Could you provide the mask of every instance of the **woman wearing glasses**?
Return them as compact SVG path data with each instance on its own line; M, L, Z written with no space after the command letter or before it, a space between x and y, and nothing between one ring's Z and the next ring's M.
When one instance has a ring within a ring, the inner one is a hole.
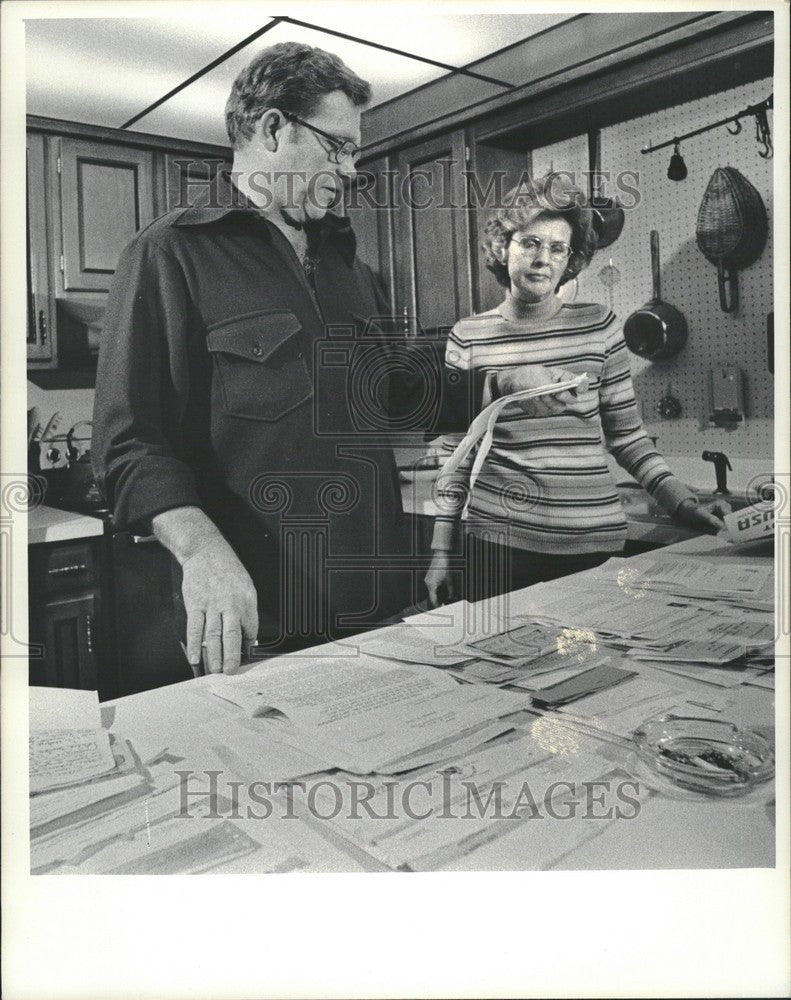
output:
M451 476L439 476L432 565L426 579L431 604L463 597L475 600L589 568L622 551L626 537L626 518L605 458L604 447L670 513L698 530L716 532L723 524L712 512L699 507L691 491L674 476L648 436L639 418L621 324L606 306L564 302L557 290L589 264L597 244L591 213L581 192L564 183L560 175L552 174L509 192L485 228L486 264L506 290L505 300L494 310L459 321L449 335L446 364L461 370L487 370L493 400L524 387L524 376L513 378L529 364L539 385L586 373L588 386L507 406L498 419L491 448L470 493L469 476L474 454ZM462 515L466 572L463 593L454 586L451 556L462 551ZM458 440L445 439L448 452Z

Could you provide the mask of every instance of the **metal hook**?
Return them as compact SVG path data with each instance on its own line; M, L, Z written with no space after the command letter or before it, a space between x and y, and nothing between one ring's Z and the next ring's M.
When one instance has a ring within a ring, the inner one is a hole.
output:
M766 159L773 157L773 148L771 140L771 133L765 108L761 108L756 114L756 141L764 147L763 150L759 150L759 157Z
M735 124L735 129L731 129L729 125L725 125L727 130L731 135L738 135L742 130L742 125L740 120L736 120L733 124Z

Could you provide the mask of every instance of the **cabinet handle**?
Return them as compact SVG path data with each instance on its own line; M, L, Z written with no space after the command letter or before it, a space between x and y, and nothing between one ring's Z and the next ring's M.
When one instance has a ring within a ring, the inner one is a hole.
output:
M46 316L44 310L39 310L38 319L38 325L40 340L40 344L46 345L48 333Z
M155 535L132 535L131 540L134 545L147 545L156 543L158 540Z
M87 566L84 562L82 563L66 564L62 566L52 567L47 571L50 576L75 574L87 571Z

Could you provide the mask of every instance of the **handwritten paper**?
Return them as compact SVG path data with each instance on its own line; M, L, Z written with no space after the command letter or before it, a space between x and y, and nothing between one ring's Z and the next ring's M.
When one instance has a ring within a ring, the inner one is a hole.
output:
M29 745L30 795L88 780L113 771L116 765L110 744L109 732L101 728L101 717L97 692L52 688L31 687L29 694L30 732Z

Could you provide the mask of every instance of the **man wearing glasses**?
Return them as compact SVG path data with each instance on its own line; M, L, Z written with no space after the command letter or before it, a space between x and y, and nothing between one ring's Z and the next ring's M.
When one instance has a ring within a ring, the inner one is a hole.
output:
M181 565L186 616L186 652L193 667L231 671L238 665L243 642L256 640L275 653L300 648L372 626L413 602L415 578L392 452L383 443L355 434L354 391L343 356L317 364L316 343L332 341L334 330L361 337L369 318L388 314L386 304L370 270L355 257L355 239L347 220L331 212L353 179L360 150L360 114L371 88L331 53L288 42L263 50L237 78L226 106L226 124L234 155L232 172L204 204L171 212L140 233L121 256L107 309L97 382L93 448L96 477L113 511L116 529L155 534ZM463 392L480 403L482 379L468 379ZM434 395L446 391L439 363ZM462 430L471 418L465 407L455 426ZM371 350L387 351L387 343L370 341Z

